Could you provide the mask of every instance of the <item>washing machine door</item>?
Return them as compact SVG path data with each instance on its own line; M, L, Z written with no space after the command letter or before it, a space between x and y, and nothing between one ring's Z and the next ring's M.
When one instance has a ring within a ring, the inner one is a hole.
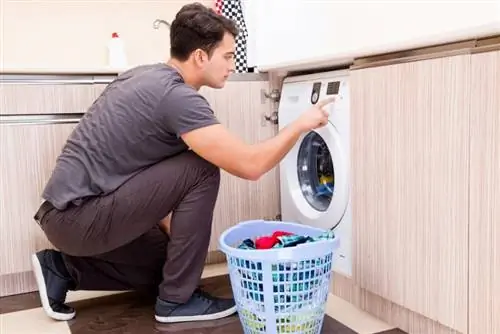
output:
M341 220L346 210L349 198L348 175L348 164L339 133L332 124L328 123L327 125L303 135L287 156L287 164L286 181L289 186L289 192L295 207L295 215L298 221L321 228L328 229L335 228ZM293 163L297 168L291 168Z

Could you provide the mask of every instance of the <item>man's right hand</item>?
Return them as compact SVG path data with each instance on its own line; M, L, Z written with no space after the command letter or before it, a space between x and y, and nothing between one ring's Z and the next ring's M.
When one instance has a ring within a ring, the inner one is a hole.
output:
M303 113L299 117L295 122L300 128L303 132L307 132L320 127L326 125L330 116L328 111L324 108L329 104L335 101L335 97L330 97L319 102Z

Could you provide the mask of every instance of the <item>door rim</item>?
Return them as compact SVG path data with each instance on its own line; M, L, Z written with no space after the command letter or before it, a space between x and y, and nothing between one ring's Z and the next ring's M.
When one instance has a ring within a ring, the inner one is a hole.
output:
M314 226L325 228L335 228L341 221L347 209L349 200L348 171L348 167L340 136L337 130L330 121L328 124L322 127L308 132L302 135L287 156L285 166L287 166L284 174L287 187L293 203L299 216L298 219L305 221ZM299 149L305 138L311 131L320 136L327 146L329 150L334 170L335 183L331 202L325 211L320 211L313 208L306 199L301 189L298 176L297 166Z

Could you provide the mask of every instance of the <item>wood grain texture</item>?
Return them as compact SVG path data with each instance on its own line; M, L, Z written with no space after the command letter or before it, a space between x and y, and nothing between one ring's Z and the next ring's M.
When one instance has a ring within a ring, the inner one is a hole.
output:
M49 178L58 156L67 138L77 124L61 124L57 125L28 125L0 126L0 147L2 163L0 169L0 228L1 232L0 253L0 276L10 283L0 286L0 296L30 291L34 288L33 281L23 274L18 276L17 284L4 276L31 271L30 255L37 250L47 247L51 247L42 231L33 218L41 202L41 194L45 185Z
M249 181L238 178L222 171L220 191L215 210L211 241L209 251L218 250L218 239L222 232L243 220L271 218L279 214L279 178L278 169L274 168L257 181ZM201 92L207 98L220 122L226 126L229 130L250 144L259 142L276 135L277 127L268 123L261 123L264 114L269 114L270 106L268 99L261 103L261 90L269 91L269 81L238 82L227 82L226 87L221 90L203 88Z
M471 132L470 187L470 248L469 267L470 271L469 282L469 334L500 333L500 224L500 152L499 148L500 142L500 51L472 55L471 112Z
M332 284L331 292L362 310L391 325L399 328L410 334L466 334L445 326L424 316L399 305L389 300L383 298L361 287L351 279L339 274L335 274Z
M67 138L76 124L56 125L20 125L0 127L1 166L0 181L0 224L1 234L0 253L0 296L31 291L35 288L32 277L23 274L31 271L30 256L34 251L51 246L34 220L33 216L41 201L41 193L52 171L57 157ZM258 181L248 181L240 179L223 172L219 196L216 207L207 263L219 263L225 260L223 254L217 252L219 235L229 227L243 220L251 219L272 218L279 214L279 183L277 170L272 170ZM226 88L221 90L204 89L203 93L212 105L218 118L233 132L249 143L255 143L273 136L276 132L276 127L268 123L261 123L263 113L269 114L270 105L268 101L261 102L261 89L268 90L268 81L237 81L227 83ZM32 86L20 85L4 94L4 106L21 114L34 106L43 106L38 110L48 110L62 112L75 109L75 106L89 106L105 85L87 86ZM22 99L23 91L29 98Z
M353 71L351 81L353 208L354 278L359 287L401 306L460 332L467 332L467 319L469 160L469 107L470 55L457 56Z
M36 289L36 283L34 275L30 267L30 271L21 272L17 272L10 274L0 274L0 297L3 301L4 296L23 294L26 292L35 291Z
M90 84L86 85L75 84L59 85L35 84L0 84L2 91L0 95L0 114L16 115L37 114L85 113L97 96L94 86Z

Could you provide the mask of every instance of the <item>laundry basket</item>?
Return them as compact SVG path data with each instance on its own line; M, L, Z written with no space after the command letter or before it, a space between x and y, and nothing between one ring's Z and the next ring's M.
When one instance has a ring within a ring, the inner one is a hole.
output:
M232 288L241 324L246 334L268 334L289 333L316 334L321 332L332 275L332 266L335 253L339 246L338 238L329 239L300 244L293 247L262 249L238 249L245 239L254 239L261 236L271 235L276 231L284 231L303 236L318 237L326 231L305 225L287 222L256 220L241 223L228 229L219 238L219 248L226 254Z

